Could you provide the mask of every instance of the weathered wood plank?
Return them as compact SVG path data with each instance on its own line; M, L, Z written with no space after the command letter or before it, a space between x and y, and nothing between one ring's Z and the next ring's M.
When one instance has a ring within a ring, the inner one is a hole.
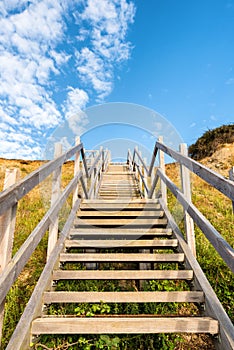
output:
M187 239L188 244L193 253L193 254L196 258L196 246L194 228L194 224L193 220L189 214L187 212L186 208L184 208L184 222L185 232ZM188 169L183 165L180 166L182 191L183 191L184 195L188 202L191 202L191 189L190 174L189 169ZM180 145L180 151L182 155L188 156L188 152L187 145L183 143L181 144Z
M164 225L168 224L166 219L162 219L154 218L149 219L142 217L138 217L134 219L128 218L130 219L119 219L116 216L116 220L107 218L108 219L102 218L104 219L81 219L79 218L75 220L75 225L79 226L88 225L94 225L92 226L98 225L107 226L126 225L145 226L149 226L151 227L157 225Z
M160 201L162 206L168 219L170 227L173 227L173 230L177 239L186 256L186 259L189 265L193 268L195 280L196 284L199 284L205 295L205 314L213 317L219 321L220 329L220 333L221 343L217 341L217 349L221 350L225 349L232 350L234 349L234 327L231 321L225 311L217 296L211 286L200 266L184 239L182 234L175 221L165 204L161 199Z
M112 211L105 212L100 210L92 211L94 210L87 211L89 210L82 211L84 210L79 210L77 214L80 218L89 217L93 218L95 217L99 218L103 217L114 218L133 217L143 218L148 217L154 217L158 218L159 217L163 217L164 212L161 210L156 210L144 211L146 210L138 211L130 211L122 210L117 212L113 211Z
M234 273L234 250L225 240L219 233L212 225L196 207L195 205L188 201L185 197L168 177L159 170L158 171L159 175L177 199L187 211L190 216L192 217L194 221L203 232L207 238L229 267Z
M76 248L95 247L104 247L102 248L115 247L120 246L124 248L134 247L139 248L143 247L146 248L173 248L177 247L178 243L178 240L174 239L161 239L139 240L135 240L137 241L131 240L109 240L105 239L107 240L68 240L64 243L67 248L78 247Z
M141 262L145 261L150 262L184 262L184 253L174 254L154 254L122 253L108 253L104 254L100 253L89 254L81 253L82 254L76 253L62 253L60 256L60 262L85 262L89 261L98 262Z
M193 270L146 270L142 271L136 270L99 270L95 271L79 270L81 271L73 270L57 270L53 272L53 280L68 279L74 279L100 280L136 280L138 279L151 280L155 279L160 280L193 280Z
M221 175L210 169L206 167L202 164L196 161L189 157L187 157L172 149L166 146L159 142L156 142L155 147L160 150L161 150L173 158L181 164L185 166L191 171L197 175L211 185L231 199L234 202L234 184L232 181L225 178Z
M11 208L7 210L4 214L0 216L0 274L5 269L11 258L14 239L14 235L16 219L17 204ZM3 188L6 189L11 186L15 184L19 176L19 169L6 169ZM2 337L2 330L4 318L4 314L5 300L0 305L0 341Z
M163 152L159 149L159 165L161 172L165 174L166 169L165 166L165 156ZM160 184L161 195L165 203L167 204L167 188L165 183L164 183L161 179ZM163 138L161 135L158 139L161 143L163 142Z
M77 152L82 149L83 145L82 143L75 146L58 158L47 163L43 165L18 182L14 185L0 193L0 215L4 213L5 211L13 206L30 191L37 185L43 181L48 176L57 168L62 165L65 161L69 159Z
M59 318L50 318L36 319L32 325L32 334L36 335L43 334L124 334L131 334L170 333L178 332L191 333L203 333L218 334L218 322L208 317L178 317L174 318L164 317L121 317L119 316L115 318L105 317L79 318L77 317Z
M80 204L80 200L77 199L66 222L54 249L51 253L50 257L46 264L42 273L26 306L22 315L8 344L6 350L24 350L29 348L30 340L30 335L31 323L35 317L41 316L42 306L42 300L44 291L50 286L51 282L52 272L58 260L59 254L62 250L64 245L64 242L68 234L73 221L77 210Z
M62 166L59 166L53 173L52 184L51 205L52 206L58 198L61 193L61 182ZM57 241L58 237L59 218L57 216L50 225L49 228L48 244L47 251L47 261L49 257L49 256L55 245ZM62 155L62 145L61 143L57 143L55 144L54 157L55 159L60 156Z
M145 235L148 236L171 236L172 234L172 230L170 229L150 227L149 231L145 228L134 227L127 229L129 228L116 227L118 228L97 228L93 227L93 228L87 225L87 227L84 226L82 229L78 227L71 229L70 234L72 236L77 235L75 236L96 235L100 235L100 239L103 235L106 236L113 236L113 237L117 235L122 236L127 236L133 236L140 237Z
M79 209L84 212L91 210L93 211L98 210L100 210L108 212L113 211L113 212L124 211L131 211L131 210L139 212L143 211L147 212L150 211L159 210L161 205L152 203L153 204L139 203L132 203L128 201L129 202L123 203L105 203L106 201L102 200L104 203L100 203L90 204L83 203L81 208Z
M80 170L81 170L80 167L80 151L75 153L74 166L74 175L75 177ZM75 204L78 197L79 186L78 183L73 193L73 205ZM78 135L75 140L75 145L79 145L80 143L80 138Z
M155 292L151 291L147 292L124 292L126 291L120 292L67 292L60 291L56 292L45 292L43 299L45 304L58 303L98 303L102 302L107 303L144 303L153 302L157 303L166 302L178 302L204 303L204 296L203 292L199 291L169 291Z
M79 172L76 177L72 179L61 195L51 208L49 209L40 222L32 232L25 242L23 244L19 250L14 256L4 270L0 277L0 304L2 303L12 285L17 278L29 259L41 240L49 226L52 220L57 216L59 211L62 207L69 195L73 190L82 174L83 173Z
M84 199L82 202L82 206L85 204L91 205L94 204L109 204L107 205L114 204L130 204L128 205L135 204L139 205L152 204L158 204L160 200L156 199L134 199L134 198L129 201L126 201L122 199L106 201L98 199L91 199L93 200L88 199Z

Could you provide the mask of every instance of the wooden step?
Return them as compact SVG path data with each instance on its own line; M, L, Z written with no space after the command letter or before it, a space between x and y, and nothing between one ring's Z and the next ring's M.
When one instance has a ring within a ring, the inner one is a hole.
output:
M174 302L178 302L204 303L204 293L200 291L165 291L155 292L151 291L145 292L138 291L132 292L70 292L57 291L59 292L45 292L43 298L44 304L59 303L102 303L100 302L109 303L148 303L152 302L157 303Z
M57 270L53 272L53 280L65 280L69 279L82 280L140 280L193 280L193 270L94 270Z
M117 217L111 219L107 218L107 219L103 218L97 219L84 219L78 218L74 221L74 225L82 227L83 226L91 225L94 226L131 226L129 225L145 227L144 226L150 227L158 225L163 226L167 225L167 219L165 218L150 218L150 219L142 217L138 217L134 219L128 218L130 219L120 219Z
M158 254L136 253L61 253L60 256L60 261L63 262L167 262L165 263L174 262L184 262L184 253L174 254Z
M70 237L80 237L88 239L95 237L95 239L101 239L104 237L114 238L118 237L118 239L124 239L128 238L135 239L143 238L144 236L151 237L159 236L166 237L172 237L172 229L156 228L150 228L148 231L144 228L139 228L133 227L128 229L119 227L114 228L98 228L92 227L92 228L88 225L82 228L78 227L70 230Z
M127 248L131 247L136 248L161 248L159 249L166 248L174 248L178 246L178 240L176 239L169 239L165 240L161 239L151 239L149 240L66 240L65 245L65 247L70 248L80 248L91 247L108 248L121 246L123 248Z
M140 317L135 316L133 317L120 317L119 315L116 317L52 317L39 318L33 321L31 332L33 335L48 334L144 334L167 333L204 333L217 334L219 330L218 321L208 317Z
M108 203L107 201L101 200L100 199L101 203L82 203L80 209L81 210L83 211L88 210L94 210L113 211L132 210L132 209L136 211L151 211L160 209L160 205L157 203L143 203L141 204L137 203L133 203L130 201L126 201L124 202L122 201L118 203Z
M128 176L134 176L134 173L130 171L126 171L120 170L122 171L109 171L104 174L104 177L113 176L113 175L116 176L121 176L119 175Z
M92 205L113 204L124 204L135 205L136 203L137 207L139 205L152 205L157 204L159 203L158 199L148 199L142 198L144 199L133 199L129 202L130 201L125 201L121 199L117 200L109 201L105 201L98 199L83 199L81 205L86 205L84 204Z
M156 210L144 211L146 210L140 211L132 211L134 210L129 211L125 210L119 211L110 211L106 212L99 210L94 210L96 211L91 210L87 210L83 211L84 210L79 210L77 214L80 218L89 217L93 218L98 217L96 218L107 217L111 220L111 218L118 219L126 217L131 220L131 217L136 218L142 219L151 217L150 218L150 219L163 217L164 213L162 210Z

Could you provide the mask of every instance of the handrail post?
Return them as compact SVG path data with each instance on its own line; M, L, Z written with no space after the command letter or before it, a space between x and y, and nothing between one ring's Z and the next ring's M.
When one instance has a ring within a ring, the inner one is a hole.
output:
M12 250L14 237L15 226L16 218L17 204L15 204L2 215L0 217L0 273L2 272L9 262L11 258L12 254ZM7 189L7 188L16 183L19 176L19 169L6 169L3 190ZM5 302L4 300L0 306L0 342L1 342L4 317L4 310Z
M184 216L185 232L187 240L188 245L193 253L194 257L196 257L196 247L194 229L194 224L193 220L186 210L184 210ZM191 201L191 189L190 174L189 169L184 166L185 165L180 165L181 173L181 180L182 190L186 198L190 203ZM188 155L188 151L187 146L185 143L181 143L179 147L180 152L182 155L186 156Z
M93 182L95 178L95 171L96 167L94 167L93 170L90 175L90 189L93 184ZM90 166L90 168L95 161L95 158L96 154L97 153L93 152L90 157L91 158ZM90 199L93 199L93 196L94 190L93 190L90 196ZM95 185L94 186L95 188Z
M148 178L146 169L143 167L142 168L144 172L144 180L147 186L148 186ZM144 185L144 198L147 198L147 191ZM147 159L145 157L144 159L145 165L147 163Z
M57 241L58 237L58 230L59 220L58 215L57 217L52 219L54 221L50 224L49 229L48 245L47 252L47 262L53 249ZM51 207L58 198L61 192L61 178L62 166L59 166L53 173L52 186L51 205ZM55 158L59 157L62 153L62 144L60 143L55 143L55 145L54 158Z
M232 167L229 172L229 179L232 181L234 181L234 167ZM234 213L234 201L232 201L233 215Z
M162 198L166 205L167 205L167 189L166 184L162 181L164 180L160 180L160 184L161 190ZM164 152L161 150L159 150L159 166L164 174L165 174L165 161ZM163 143L163 136L159 136L158 141L161 143Z
M153 167L151 171L150 180L150 189L151 189L154 183L155 175L156 177L155 171L155 167ZM155 198L155 188L152 194L151 198Z
M79 151L75 154L74 169L74 177L80 170L80 151ZM73 196L73 207L78 197L79 184L78 186L78 183L74 191ZM80 137L76 137L75 143L76 145L80 144Z

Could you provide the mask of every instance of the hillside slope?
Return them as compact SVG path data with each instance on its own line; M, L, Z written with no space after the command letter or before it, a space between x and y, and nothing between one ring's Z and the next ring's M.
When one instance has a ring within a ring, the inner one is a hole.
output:
M222 146L228 144L233 144L234 142L234 124L230 124L228 125L224 125L214 129L206 131L196 142L189 147L189 155L194 159L199 161L207 157L211 157L216 151L224 147Z

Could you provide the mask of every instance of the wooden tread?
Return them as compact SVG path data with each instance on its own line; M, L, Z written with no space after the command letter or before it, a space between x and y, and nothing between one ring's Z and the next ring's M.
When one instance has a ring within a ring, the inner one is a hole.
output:
M193 270L94 270L55 270L53 273L53 280L60 280L64 279L65 280L69 279L82 280L142 280L189 280L193 279Z
M119 211L107 211L107 212L98 210L92 211L94 210L81 210L79 211L78 212L78 216L83 219L86 218L90 217L92 218L97 217L95 218L107 217L111 219L112 218L116 218L119 220L120 218L129 217L129 219L132 217L139 218L137 219L142 219L150 217L155 218L163 217L164 213L162 210L144 210L140 211L134 210L129 211L125 210Z
M208 317L147 317L120 317L119 315L116 317L53 317L40 318L33 321L31 333L35 335L44 334L134 334L169 333L179 332L186 333L204 333L217 334L219 330L218 321Z
M86 218L81 219L79 218L75 220L74 224L77 226L89 225L98 226L128 226L132 225L135 226L141 226L142 228L145 226L152 227L158 225L162 225L162 226L167 224L167 219L163 218L157 219L159 218L150 218L150 219L138 216L137 218L122 219L117 217L116 220L107 218L107 219L103 218L95 219L84 219Z
M87 225L87 227L79 228L79 226L70 230L70 236L88 236L97 235L101 238L103 236L123 236L123 238L129 236L143 237L146 236L172 236L172 230L170 229L158 228L150 228L150 231L146 231L146 229L145 228L133 227L128 229L126 228L118 227L113 230L113 228L96 228L94 227L92 228Z
M178 246L178 240L176 239L161 239L139 240L111 240L109 239L103 240L99 239L101 240L66 240L65 245L65 247L70 248L75 247L79 248L92 247L107 248L116 247L120 246L122 248L126 248L130 247L134 248L174 248Z
M63 262L120 262L184 262L184 253L174 254L156 254L134 253L95 253L84 253L78 254L74 253L68 254L70 253L61 253L60 256L60 261Z
M197 291L168 291L152 292L154 291L144 292L139 291L137 292L74 292L70 292L59 291L55 292L45 292L43 299L45 304L58 303L98 303L102 302L107 303L144 303L153 302L157 303L162 302L179 302L186 303L184 302L200 303L204 302L204 296L203 292Z

